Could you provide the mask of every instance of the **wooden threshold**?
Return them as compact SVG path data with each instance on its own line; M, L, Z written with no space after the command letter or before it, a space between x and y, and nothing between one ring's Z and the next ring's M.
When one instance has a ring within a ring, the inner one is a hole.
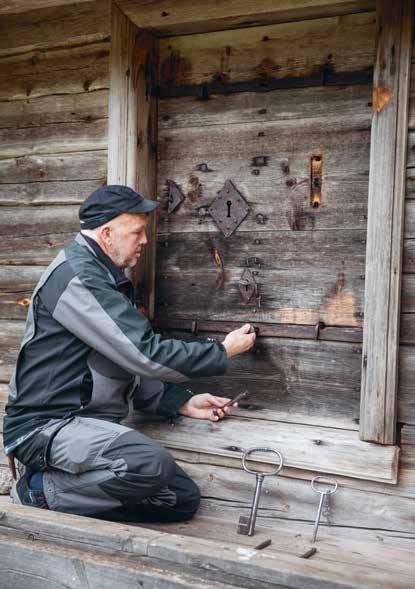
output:
M162 570L172 575L170 587L290 587L296 589L350 588L372 589L413 588L415 580L414 559L411 551L341 539L337 541L326 537L323 528L316 544L317 553L308 559L300 557L310 546L308 537L298 535L295 528L280 534L261 530L252 538L233 536L230 527L217 521L197 518L188 525L158 525L151 529L147 527L116 523L13 505L2 500L0 504L0 553L8 563L8 573L39 574L40 570L45 581L55 581L59 587L71 572L83 587L87 579L89 588L102 587L103 577L97 579L97 572L113 583L118 572L118 582L147 578L148 586L161 575ZM262 551L254 548L265 537L272 539L272 545ZM180 574L170 568L173 564L180 565ZM205 585L201 583L202 572L205 572Z
M255 447L274 447L283 453L285 466L300 469L335 474L348 477L393 484L397 484L399 448L395 446L385 446L360 441L356 431L310 425L270 421L264 419L260 421L250 418L231 416L221 422L210 422L181 417L172 425L161 422L151 421L143 422L143 417L137 414L128 417L124 423L146 434L168 448L194 451L198 453L231 457L241 457L243 450ZM264 454L257 462L270 463L270 454Z

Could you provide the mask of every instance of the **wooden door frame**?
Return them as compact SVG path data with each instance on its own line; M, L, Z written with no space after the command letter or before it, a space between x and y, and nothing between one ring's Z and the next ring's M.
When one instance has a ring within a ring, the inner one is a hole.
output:
M396 428L400 309L406 166L406 153L412 37L412 0L376 0L377 20L377 47L374 74L373 111L369 181L365 303L362 363L360 434L362 440L386 444L395 444ZM174 0L171 12L160 13L155 2L141 6L140 0L117 0L112 5L108 165L108 183L124 183L142 192L146 198L156 198L156 176L157 110L156 99L149 95L144 64L150 54L156 55L157 35L192 33L244 25L240 15L240 2L230 0L226 4L226 15L213 8L212 0L207 0L194 12L191 0ZM267 0L264 15L249 15L254 24L342 14L372 9L376 6L373 0L359 2L348 0L324 3L316 0L274 2ZM143 274L147 293L146 303L151 319L154 313L154 296L156 235L154 218L150 234L150 244ZM247 10L252 12L252 3L247 3ZM175 20L168 17L175 11Z

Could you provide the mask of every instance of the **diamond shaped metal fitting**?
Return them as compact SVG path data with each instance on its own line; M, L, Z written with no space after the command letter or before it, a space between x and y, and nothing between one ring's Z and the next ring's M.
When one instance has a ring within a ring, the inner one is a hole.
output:
M247 216L249 211L249 206L245 199L233 184L231 180L227 180L212 203L209 208L209 213L226 238L232 235L237 228Z
M170 180L166 180L167 194L167 213L170 214L181 204L185 198L184 194L182 192L179 187L174 181Z

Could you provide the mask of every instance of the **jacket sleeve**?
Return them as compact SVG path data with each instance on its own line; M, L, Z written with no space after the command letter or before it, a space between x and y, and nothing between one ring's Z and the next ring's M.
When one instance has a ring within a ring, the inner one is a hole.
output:
M154 413L168 418L176 416L180 407L190 399L193 395L191 390L172 383L164 383L157 380L141 378L139 383L134 393L133 402L134 409L140 411L147 413Z
M67 277L67 268L59 269L54 278L56 282L63 281L64 285L55 285L60 297L40 296L55 320L89 346L122 367L131 374L172 383L179 383L195 377L220 375L226 372L227 365L227 355L224 346L218 343L186 342L175 339L163 339L159 334L155 334L148 319L134 307L125 295L119 292L109 277L106 277L101 269L91 262L81 271Z

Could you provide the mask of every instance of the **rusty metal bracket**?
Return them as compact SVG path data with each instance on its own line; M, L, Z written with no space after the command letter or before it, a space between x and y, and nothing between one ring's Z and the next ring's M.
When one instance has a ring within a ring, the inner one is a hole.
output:
M226 238L232 235L249 213L249 206L245 199L230 180L226 180L223 188L219 191L217 196L211 204L208 210L213 219Z
M174 181L170 180L166 180L167 190L167 213L170 214L181 204L185 198L184 194L179 187Z

